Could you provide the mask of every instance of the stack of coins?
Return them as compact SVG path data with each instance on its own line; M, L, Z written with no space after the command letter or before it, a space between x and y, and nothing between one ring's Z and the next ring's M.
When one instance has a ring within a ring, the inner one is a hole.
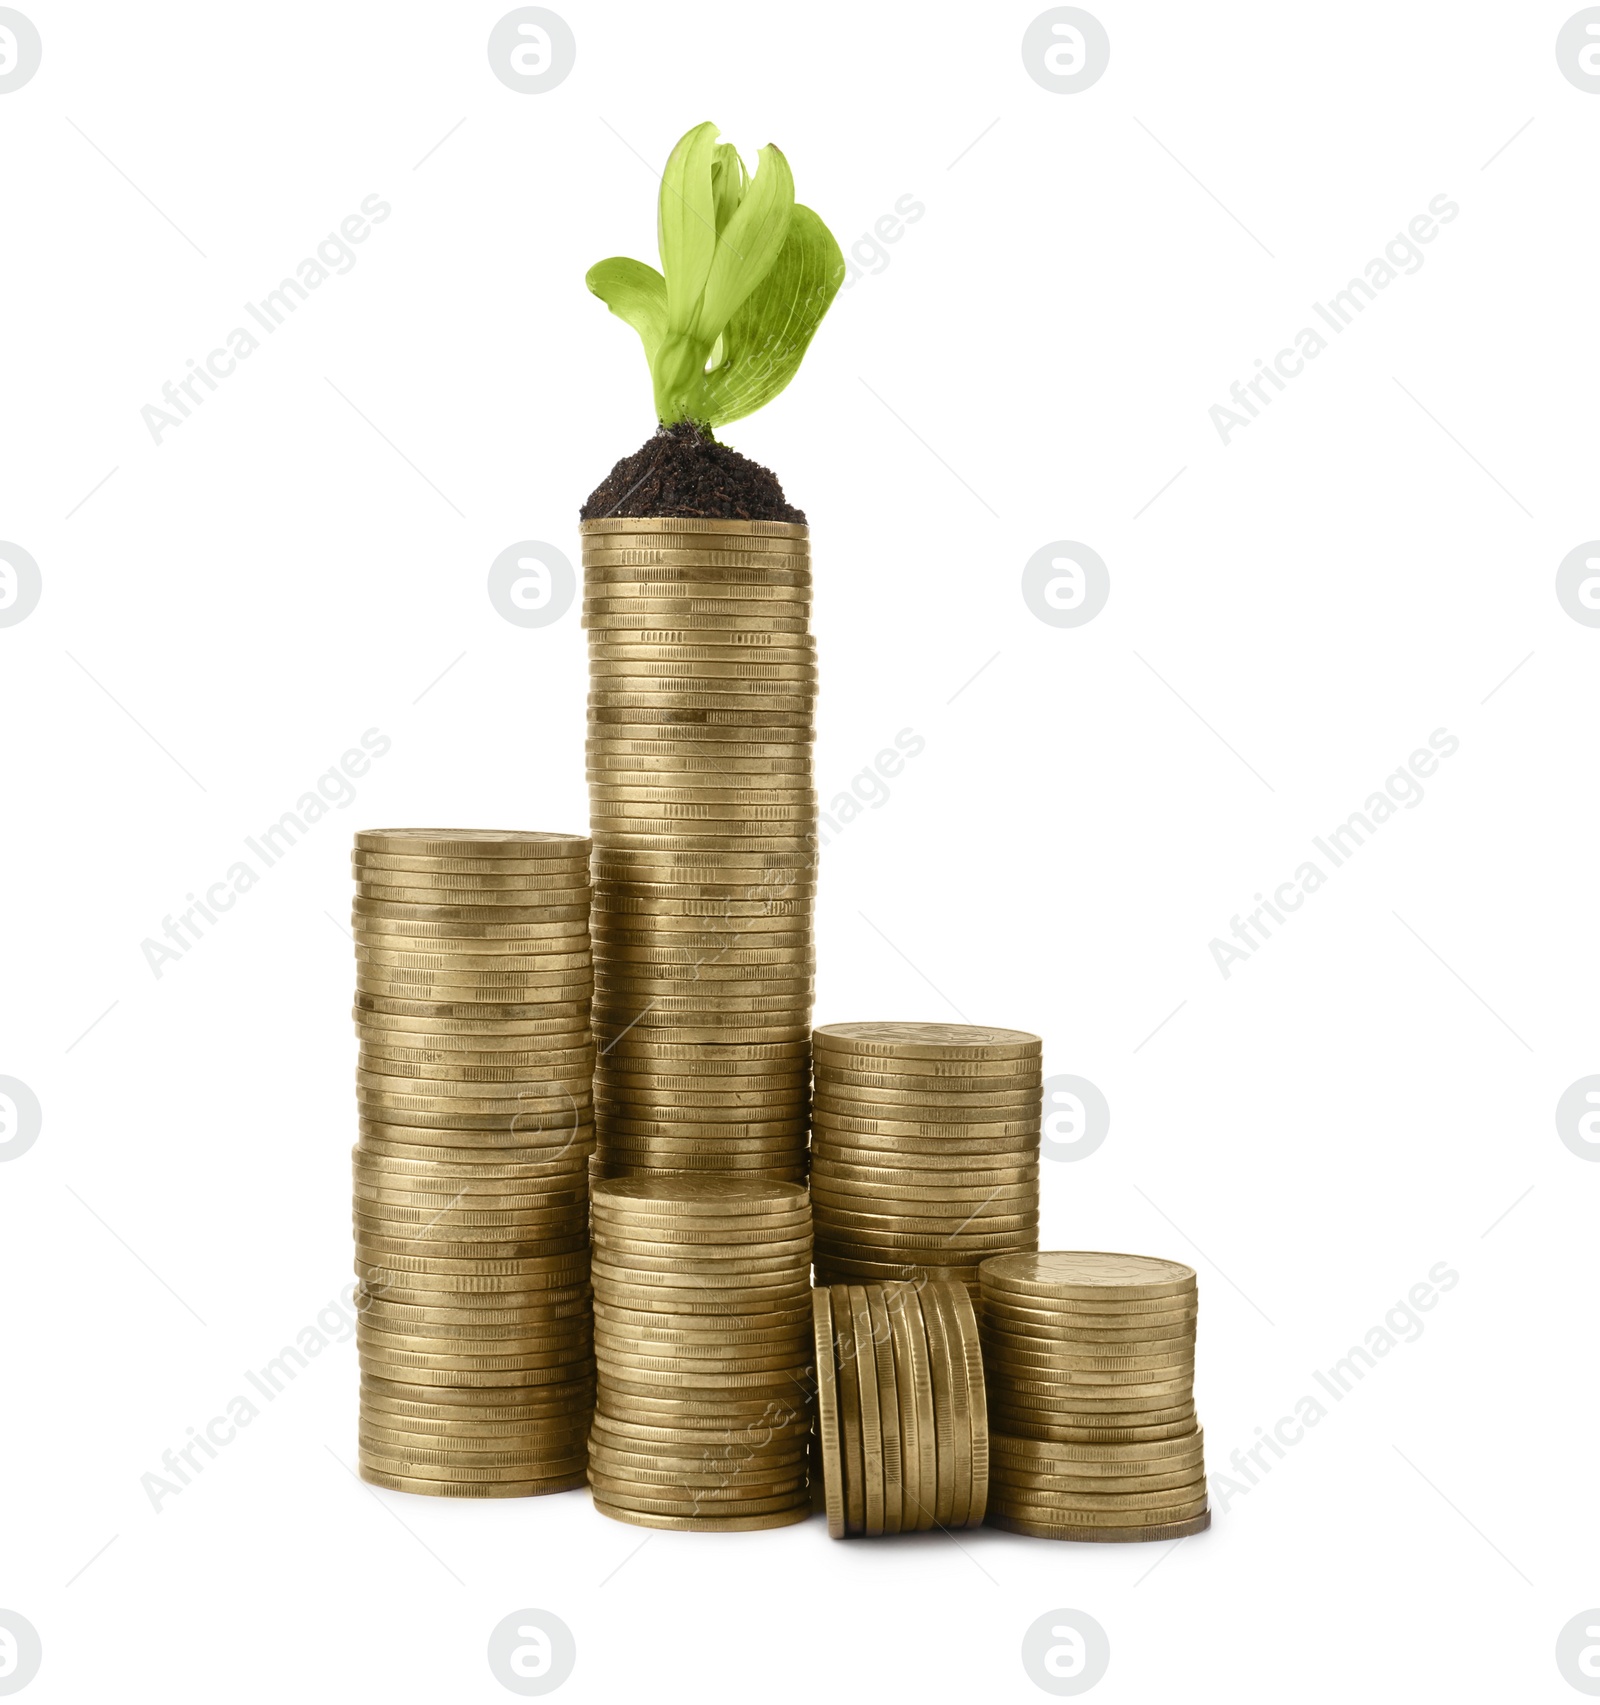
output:
M1202 1434L1195 1417L1192 1388L1197 1307L1196 1275L1184 1264L1149 1257L1093 1252L1053 1252L992 1258L981 1268L981 1330L988 1383L992 1479L988 1521L1007 1530L1058 1539L1132 1541L1183 1537L1209 1526Z
M782 522L616 518L581 524L591 668L587 750L594 852L595 1027L599 1051L595 1084L600 1170L611 1175L741 1171L784 1180L805 1176L817 809L811 767L817 669L809 623L810 573L807 528Z
M906 1023L849 1023L820 1026L814 1031L814 1112L811 1180L819 1283L928 1276L962 1280L976 1297L978 1265L993 1254L1037 1248L1042 1081L1040 1039L1026 1032L969 1025Z
M817 1371L817 1439L829 1531L832 1538L977 1526L984 1521L989 1473L985 1389L977 1323L967 1288L951 1281L837 1286L813 1291L814 1352Z
M779 1527L803 1520L810 1514L807 1466L811 1384L810 1215L804 1187L773 1180L683 1176L614 1178L593 1186L595 1325L598 1393L590 1445L590 1479L597 1508L616 1519L645 1526L698 1532Z
M356 1269L362 1280L358 1341L361 1365L360 1464L364 1479L392 1489L456 1496L518 1496L582 1486L593 1393L592 1318L588 1284L587 1165L593 1148L586 838L543 833L404 829L361 832L354 851L360 1140L354 1152Z

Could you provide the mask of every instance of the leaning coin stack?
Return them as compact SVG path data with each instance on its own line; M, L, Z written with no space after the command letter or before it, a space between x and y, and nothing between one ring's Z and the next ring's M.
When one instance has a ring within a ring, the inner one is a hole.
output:
M1194 1269L1158 1258L1094 1252L1052 1252L992 1258L981 1267L981 1331L988 1384L992 1474L988 1521L999 1528L1048 1538L1096 1541L1136 1541L1184 1537L1209 1526L1202 1434L1196 1420L1192 1390L1197 1303Z
M363 1478L392 1489L465 1497L521 1496L582 1486L593 1393L592 1318L588 1280L587 1167L592 1148L587 839L550 833L402 829L359 832L354 858L360 1140L354 1152L356 1269L362 1281L358 1342L361 1365L360 1461Z
M584 612L591 657L588 752L594 858L595 1031L599 1049L595 1087L601 1173L739 1172L792 1180L805 1174L817 818L811 765L817 668L809 627L810 571L807 527L777 522L671 519L611 519L583 522Z
M1024 1032L969 1025L906 1023L849 1023L820 1026L813 1033L814 1097L811 1181L819 1284L927 1276L962 1280L976 1298L978 1264L994 1254L1037 1248L1042 1087L1040 1038Z
M932 1279L918 1283L839 1285L812 1291L814 1350L817 1373L817 1437L829 1534L834 1538L978 1526L984 1520L989 1472L985 1390L977 1321L965 1285Z
M597 1509L617 1519L643 1526L691 1531L725 1531L778 1527L805 1520L810 1512L807 1467L811 1383L810 1214L804 1187L775 1180L682 1176L618 1178L595 1183L593 1191L595 1334L598 1386L588 1471Z

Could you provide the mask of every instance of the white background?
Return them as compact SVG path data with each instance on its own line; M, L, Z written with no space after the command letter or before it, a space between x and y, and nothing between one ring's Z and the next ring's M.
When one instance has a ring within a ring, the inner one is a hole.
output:
M1087 1611L1112 1640L1102 1699L1568 1698L1553 1643L1596 1587L1593 1334L1597 1169L1557 1140L1555 1100L1597 1065L1593 867L1597 633L1562 611L1555 565L1596 534L1595 174L1600 102L1559 75L1553 44L1573 4L1099 4L1111 67L1081 95L1037 87L1018 51L1036 6L559 5L578 41L576 70L549 94L515 94L490 74L484 45L502 4L30 5L44 64L0 109L6 234L1 533L38 559L43 599L0 643L6 782L3 1071L39 1095L44 1134L0 1175L9 1377L0 1598L44 1638L37 1699L501 1699L483 1654L490 1627L524 1605L559 1614L578 1639L568 1698L1031 1700L1021 1635L1046 1610ZM1217 1520L1179 1548L1058 1546L994 1533L831 1544L822 1525L734 1538L644 1534L597 1517L582 1495L483 1505L376 1493L356 1481L354 1345L334 1345L158 1515L139 1484L348 1282L352 1110L347 846L358 825L583 826L584 646L576 609L546 629L514 628L488 602L487 565L514 540L548 540L576 561L578 502L653 425L643 356L581 282L598 257L654 254L654 174L680 132L707 116L747 152L772 139L846 248L908 194L927 210L837 302L789 392L725 437L778 472L813 524L823 682L818 780L830 800L906 727L927 749L824 853L817 1018L967 1018L1041 1032L1048 1071L1092 1079L1113 1110L1098 1153L1046 1167L1043 1246L1139 1250L1194 1262L1203 1295L1198 1380ZM370 193L394 209L357 255L158 447L139 416ZM155 978L139 947L374 726L393 751L185 957ZM1460 217L1227 447L1207 413L1441 193ZM1442 727L1460 750L1260 951L1223 978L1208 947ZM1220 1474L1441 1260L1460 1283L1269 1475L1222 1507ZM1022 564L1057 539L1089 543L1110 567L1110 603L1085 627L1047 627L1022 602Z

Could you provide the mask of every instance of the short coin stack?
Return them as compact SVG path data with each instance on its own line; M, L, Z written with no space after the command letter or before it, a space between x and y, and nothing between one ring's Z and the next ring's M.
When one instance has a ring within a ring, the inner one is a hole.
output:
M599 1051L595 1084L601 1170L608 1174L742 1171L791 1181L805 1176L817 804L811 775L817 659L809 630L810 572L807 528L787 523L675 519L610 519L583 522L584 614L592 659L587 744L594 854L595 1025Z
M982 1026L914 1023L846 1023L821 1026L813 1034L814 1100L811 1179L819 1283L925 1277L960 1279L976 1297L978 1264L994 1254L1037 1248L1041 1109L1041 1042L1034 1034Z
M989 1470L984 1381L977 1322L965 1285L937 1280L918 1283L837 1285L812 1292L814 1347L817 1372L817 1438L829 1531L832 1538L977 1526L984 1520Z
M595 1324L598 1394L590 1446L590 1482L601 1513L638 1525L692 1531L724 1531L778 1527L805 1520L810 1512L807 1470L811 1378L810 1221L805 1188L773 1179L624 1177L595 1183L593 1193Z
M587 839L575 835L403 828L360 832L354 854L360 1140L354 1152L356 1269L363 1282L358 1338L361 1363L360 1463L364 1479L397 1490L472 1497L528 1495L582 1485L593 1394L592 1321L588 1281L587 1166L591 1148Z
M981 1330L988 1383L992 1480L988 1519L993 1526L1041 1537L1097 1541L1133 1541L1183 1537L1209 1526L1202 1439L1192 1398L1197 1296L1195 1272L1180 1263L1141 1256L1092 1252L1053 1252L991 1259L981 1269Z

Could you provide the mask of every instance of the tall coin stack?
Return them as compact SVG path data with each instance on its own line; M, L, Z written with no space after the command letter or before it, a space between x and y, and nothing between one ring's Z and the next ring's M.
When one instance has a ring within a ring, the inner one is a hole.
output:
M989 1395L991 1470L989 1523L1008 1530L1049 1538L1100 1541L1137 1541L1184 1537L1209 1526L1202 1434L1195 1417L1192 1388L1197 1310L1196 1275L1184 1264L1149 1257L1093 1252L1055 1252L994 1258L981 1267L981 1329Z
M601 1513L638 1525L696 1532L772 1528L805 1520L810 1512L807 1469L811 1379L810 1216L804 1187L773 1180L681 1176L598 1181L593 1188L595 1327L598 1391L590 1449L590 1482Z
M736 1171L795 1181L805 1173L817 817L811 765L817 668L809 627L810 571L807 527L777 522L674 519L609 519L581 523L591 667L587 747L594 857L596 1096L599 1170L606 1174Z
M829 1536L872 1535L977 1526L984 1520L988 1478L987 1419L978 1326L966 1287L948 1280L821 1288L812 1291L817 1390L817 1440Z
M594 1384L587 1220L587 1164L592 1151L588 843L584 837L533 832L399 829L360 832L354 850L360 1141L354 1150L356 1269L362 1281L358 1342L361 1365L360 1461L363 1478L392 1489L465 1497L519 1496L582 1486Z
M925 1276L963 1281L975 1298L979 1264L994 1254L1037 1249L1042 1088L1040 1038L1024 1032L980 1026L912 1023L850 1023L819 1026L813 1034L814 1096L811 1181L819 1284Z

